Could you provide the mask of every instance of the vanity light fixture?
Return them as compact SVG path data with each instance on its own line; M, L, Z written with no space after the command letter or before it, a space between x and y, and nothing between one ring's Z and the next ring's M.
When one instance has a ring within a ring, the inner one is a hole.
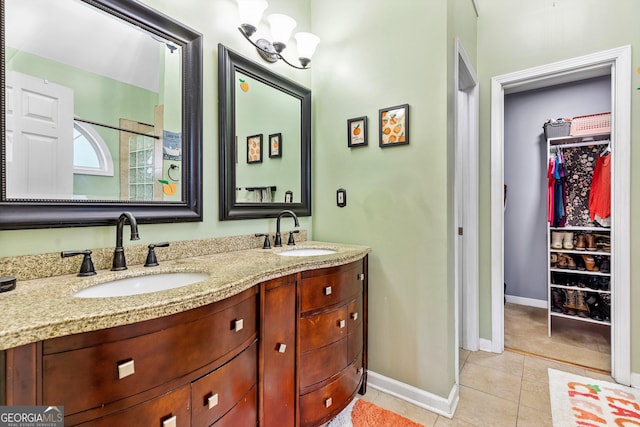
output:
M295 19L283 14L272 14L268 16L273 42L260 37L255 41L250 38L257 31L257 27L268 4L266 0L237 0L240 18L242 23L238 29L247 40L255 47L262 58L267 62L274 63L280 59L290 66L299 69L307 69L320 39L313 34L306 32L299 32L294 35L297 44L299 59L301 66L294 65L281 55L286 47L296 23Z

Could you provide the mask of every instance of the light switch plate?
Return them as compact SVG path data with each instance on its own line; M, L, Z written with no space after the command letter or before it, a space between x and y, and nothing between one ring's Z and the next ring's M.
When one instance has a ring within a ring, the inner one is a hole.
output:
M346 190L342 188L341 188L337 190L336 199L338 208L339 207L345 207L347 203L347 199Z

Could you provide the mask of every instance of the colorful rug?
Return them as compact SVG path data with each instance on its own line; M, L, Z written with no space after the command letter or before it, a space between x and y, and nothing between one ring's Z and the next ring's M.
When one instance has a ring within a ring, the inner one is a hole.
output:
M605 381L588 378L552 369L549 369L549 385L553 424L554 427L591 427L614 426L625 427L640 426L640 390Z
M396 413L378 406L367 401L356 398L335 418L325 425L325 427L424 427L424 425L414 422Z

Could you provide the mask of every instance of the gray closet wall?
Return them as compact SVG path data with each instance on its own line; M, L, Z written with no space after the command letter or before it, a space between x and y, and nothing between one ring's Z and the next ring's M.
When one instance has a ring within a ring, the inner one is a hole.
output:
M547 254L546 241L547 225L546 221L547 209L547 163L546 142L542 127L546 119L584 115L611 111L611 85L609 75L557 86L507 95L504 102L505 128L504 169L505 183L508 187L507 206L504 213L504 273L507 295L543 301L547 300Z

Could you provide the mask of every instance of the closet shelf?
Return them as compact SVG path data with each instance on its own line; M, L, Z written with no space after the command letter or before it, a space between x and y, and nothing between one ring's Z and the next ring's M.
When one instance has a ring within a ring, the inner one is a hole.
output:
M598 271L579 270L555 268L550 268L550 272L569 273L573 274L588 275L601 276L605 277L609 277L612 275L609 273L602 273Z
M611 326L611 322L607 321L600 321L589 318L584 318L576 316L550 311L549 314L552 317L560 317L585 322L593 323L602 325Z
M585 255L607 256L611 256L611 252L597 251L585 251L587 250L580 251L576 250L554 249L550 249L551 254L552 253L564 253L568 254Z
M611 291L607 291L585 287L583 288L576 286L570 286L551 283L553 284L549 285L553 288L559 288L573 290L588 292L591 292L603 294L611 294Z
M563 146L571 144L583 144L586 146L591 145L595 145L599 143L605 143L610 140L610 132L605 133L593 134L581 136L573 136L553 138L549 138L548 142L551 147L559 146Z
M597 231L606 232L610 232L611 230L610 228L600 227L575 226L566 226L564 227L549 227L550 230L555 231L588 231L599 232Z

